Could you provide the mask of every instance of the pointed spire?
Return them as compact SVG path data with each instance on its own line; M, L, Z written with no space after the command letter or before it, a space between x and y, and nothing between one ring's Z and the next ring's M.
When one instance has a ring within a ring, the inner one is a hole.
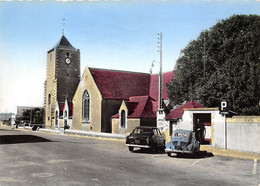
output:
M64 50L64 48L68 49L77 50L76 48L71 45L67 38L63 35L59 41L52 49L47 52L49 52L57 48L63 48Z

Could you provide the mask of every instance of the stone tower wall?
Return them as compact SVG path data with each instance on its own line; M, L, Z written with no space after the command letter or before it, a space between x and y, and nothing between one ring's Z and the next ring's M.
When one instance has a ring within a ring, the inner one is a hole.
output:
M58 49L56 55L56 69L57 89L57 100L60 102L64 102L66 98L68 101L72 101L72 99L74 95L80 80L80 51L78 50ZM65 61L67 52L68 53L70 54L70 61L71 61L68 65Z

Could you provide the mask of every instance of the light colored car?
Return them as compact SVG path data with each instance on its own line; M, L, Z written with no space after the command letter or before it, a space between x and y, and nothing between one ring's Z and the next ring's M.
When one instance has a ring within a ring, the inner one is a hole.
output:
M199 141L196 140L194 134L191 130L184 130L178 129L174 131L171 141L168 143L167 143L165 151L169 157L171 154L172 153L180 154L189 153L189 154L199 152L200 146L200 145Z

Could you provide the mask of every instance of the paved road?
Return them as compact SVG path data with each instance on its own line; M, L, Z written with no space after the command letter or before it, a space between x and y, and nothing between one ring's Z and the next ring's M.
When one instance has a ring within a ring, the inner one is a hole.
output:
M259 172L260 163L249 160L241 160L214 156L209 153L203 152L195 158L189 157L168 157L163 152L153 153L150 151L142 151L138 150L133 153L129 152L126 146L122 142L115 140L105 140L46 134L35 132L0 129L0 185L100 185L198 185L252 185L259 186L260 183Z

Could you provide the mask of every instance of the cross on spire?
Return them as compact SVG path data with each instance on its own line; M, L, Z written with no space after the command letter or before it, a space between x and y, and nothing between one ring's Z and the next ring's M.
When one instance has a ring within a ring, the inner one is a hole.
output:
M65 24L65 20L67 19L63 18L61 24L62 22L62 36L64 36L64 29L66 22Z

